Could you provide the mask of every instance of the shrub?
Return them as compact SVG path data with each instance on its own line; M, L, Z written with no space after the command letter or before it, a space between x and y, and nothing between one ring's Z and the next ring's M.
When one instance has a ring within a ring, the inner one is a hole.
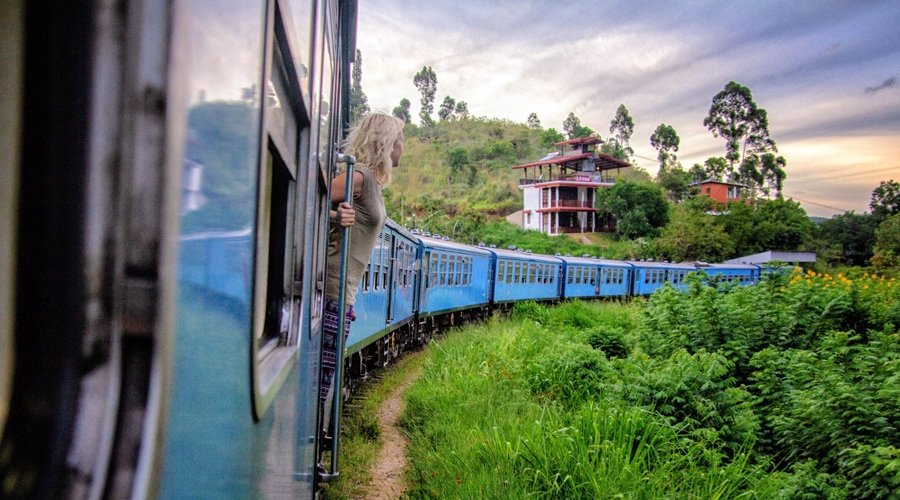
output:
M625 358L628 354L628 348L625 341L624 330L619 327L601 326L587 331L585 335L587 343L595 349L599 349L609 358Z

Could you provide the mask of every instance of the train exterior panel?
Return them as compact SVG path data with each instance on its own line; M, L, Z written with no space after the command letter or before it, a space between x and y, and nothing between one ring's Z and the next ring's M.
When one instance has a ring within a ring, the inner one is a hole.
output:
M449 312L489 305L491 298L490 294L491 288L490 276L491 264L491 253L485 249L426 236L421 236L421 282L418 313L422 318Z
M356 320L352 322L346 346L348 355L359 351L387 333L411 321L414 315L415 265L418 245L414 236L389 220L383 229L378 242L372 252L370 261L361 279L355 306Z
M698 265L698 270L702 270L711 281L735 283L739 285L744 286L755 284L759 281L761 274L761 267L750 264L705 264L703 265Z
M630 283L631 273L631 266L622 262L602 259L581 257L561 256L560 259L564 262L563 275L565 280L563 287L564 293L563 298L588 298L611 297L623 297L627 295Z
M679 290L686 290L686 276L697 269L694 265L686 263L672 263L637 261L632 261L628 263L634 267L631 290L632 295L649 295L668 284Z
M495 267L493 272L494 286L493 301L498 304L516 301L529 300L544 301L557 300L563 296L563 283L562 273L564 262L557 257L529 253L518 251L495 249L489 249L493 255Z

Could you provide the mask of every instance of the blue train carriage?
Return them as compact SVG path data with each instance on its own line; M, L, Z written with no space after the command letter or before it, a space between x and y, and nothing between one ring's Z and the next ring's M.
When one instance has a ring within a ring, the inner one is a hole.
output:
M628 261L633 268L633 276L631 286L631 295L638 296L649 295L668 284L679 290L685 290L687 286L686 281L688 274L696 271L696 267L689 263L674 263L643 261Z
M559 256L564 263L563 274L564 278L563 293L563 298L625 297L629 292L629 286L632 268L629 264L619 261L585 257Z
M416 291L418 284L417 272L420 247L418 238L389 219L383 228L360 282L355 305L356 320L352 322L346 346L346 355L350 357L350 372L356 374L364 372L367 367L377 364L382 366L399 353L410 340L410 336L414 333L414 319Z
M761 275L761 271L760 267L752 264L708 264L707 263L694 263L698 270L702 270L706 275L709 282L714 284L723 283L733 283L740 286L752 285L758 283Z
M489 248L489 251L493 254L494 268L492 272L493 282L493 303L499 305L525 300L548 301L558 300L562 297L564 281L562 274L564 263L559 257L537 254L519 250Z
M465 318L484 315L490 306L491 296L491 275L492 253L484 248L450 241L437 236L423 235L420 239L421 269L421 284L418 295L418 319L421 329L427 335L441 324L455 324L457 317Z

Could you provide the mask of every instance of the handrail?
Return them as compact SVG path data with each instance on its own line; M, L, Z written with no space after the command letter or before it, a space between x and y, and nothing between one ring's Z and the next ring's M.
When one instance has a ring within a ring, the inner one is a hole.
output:
M344 346L344 331L346 327L346 301L347 265L351 232L349 227L343 227L341 235L340 271L338 295L339 299L338 315L338 327L335 337L335 366L332 383L333 391L330 429L331 441L331 464L329 472L321 474L320 477L323 482L328 482L337 478L339 474L338 467L340 422L341 418ZM345 202L352 205L353 195L353 181L355 162L354 156L337 153L336 163L346 163Z

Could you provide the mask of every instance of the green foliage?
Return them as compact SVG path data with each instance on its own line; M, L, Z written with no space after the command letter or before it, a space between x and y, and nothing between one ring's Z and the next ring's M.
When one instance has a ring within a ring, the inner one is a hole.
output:
M608 358L624 358L630 353L626 343L624 331L621 327L611 326L602 326L587 331L585 335L586 341L592 348L601 350Z
M768 349L755 356L751 363L758 371L754 378L754 390L760 394L758 405L762 410L772 434L770 447L786 459L792 461L813 460L846 478L851 496L859 498L889 498L900 489L900 477L897 473L900 462L900 387L900 334L890 326L883 331L867 333L868 340L851 332L831 332L824 336L814 349L779 351Z
M900 214L900 182L892 180L888 181L883 181L872 191L870 202L870 208L874 217L880 222L886 218L893 215Z
M580 119L571 111L562 124L563 129L568 139L573 139L581 137L585 137L594 135L594 131L588 127L582 125Z
M407 98L402 98L398 106L394 108L392 112L393 116L397 117L403 120L405 124L409 124L411 121L410 109L411 103Z
M363 91L361 82L362 76L362 58L361 51L357 49L352 71L352 81L349 96L349 101L350 115L349 120L351 124L356 122L370 111L367 97Z
M873 254L873 244L875 240L876 220L871 214L857 214L852 211L844 214L839 214L821 223L818 227L816 243L817 258L823 258L832 264L842 263L852 265L861 266L866 264Z
M884 220L878 227L875 233L875 244L873 249L874 253L872 260L875 267L880 270L893 270L896 272L900 271L900 214L895 214Z
M430 66L425 66L414 76L413 83L422 95L421 100L421 108L419 114L422 126L431 126L434 122L431 116L437 86L437 78L436 74Z
M616 234L622 237L632 239L645 236L654 236L660 228L668 222L668 206L660 188L655 184L631 182L623 180L615 183L612 187L600 191L597 196L597 204L603 210L615 216L617 221Z
M536 129L541 129L541 123L536 113L533 112L529 114L526 122L529 128Z
M613 119L611 120L609 129L611 134L615 137L616 142L622 150L626 160L630 160L633 156L633 150L630 146L630 139L633 134L634 126L634 121L624 104L620 104Z
M717 223L716 218L699 211L695 211L676 205L671 211L671 219L662 231L662 234L651 242L652 251L657 257L672 261L694 261L719 262L731 257L734 252L734 243L721 224Z
M675 130L672 126L662 123L655 130L650 139L651 146L658 151L658 158L660 162L660 167L662 171L676 164L677 158L674 153L679 150L680 139Z

